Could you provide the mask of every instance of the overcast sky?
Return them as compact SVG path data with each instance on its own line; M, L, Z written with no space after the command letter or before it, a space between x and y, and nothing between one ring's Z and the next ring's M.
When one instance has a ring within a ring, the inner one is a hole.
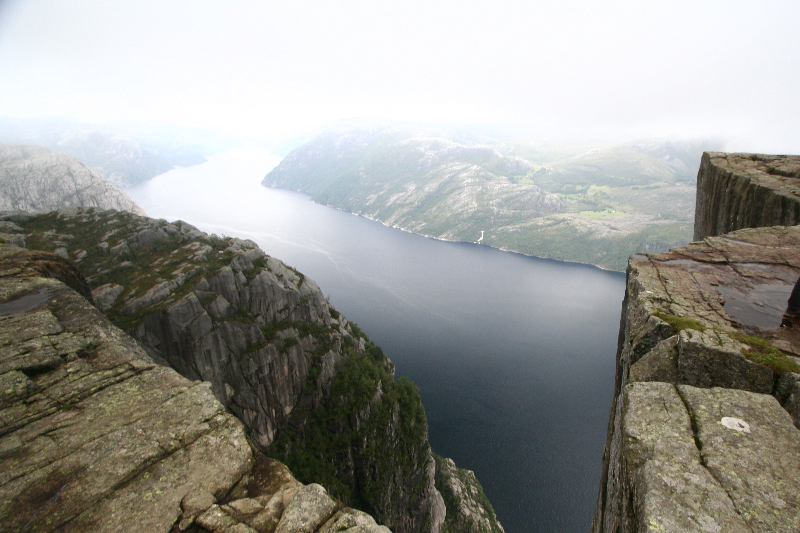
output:
M117 119L180 124L275 137L294 135L346 117L377 117L412 121L521 124L542 135L725 137L736 150L800 153L800 1L571 0L514 2L410 0L326 1L0 0L0 115L23 116L64 115L89 120Z

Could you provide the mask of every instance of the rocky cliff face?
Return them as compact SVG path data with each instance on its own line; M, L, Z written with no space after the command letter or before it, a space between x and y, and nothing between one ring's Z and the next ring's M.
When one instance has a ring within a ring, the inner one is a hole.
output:
M144 215L144 210L134 203L125 193L118 189L97 173L81 163L73 156L63 153L54 153L44 147L20 145L0 145L0 210L46 211L66 207L82 206L121 210Z
M444 502L434 486L434 464L427 438L427 426L417 390L406 380L394 381L392 363L361 332L329 305L314 282L258 249L252 242L206 235L186 223L154 220L122 212L75 209L37 216L12 212L1 217L8 233L25 232L28 247L55 251L75 261L92 288L95 302L113 322L138 340L152 360L169 365L190 379L209 381L213 395L245 423L251 439L260 449L282 458L303 482L321 481L340 501L366 509L395 531L439 531L445 514Z
M800 417L800 332L778 328L789 295L800 272L800 227L744 229L674 249L667 253L630 257L627 290L623 306L614 400L611 411L600 492L592 532L675 531L799 531L800 523ZM704 205L706 220L713 220L716 204L701 197L709 191L725 189L713 179L727 180L737 172L713 174L698 192L698 206ZM739 204L732 212L749 213L754 211L748 200L715 197L727 206ZM715 160L734 160L706 153L704 166ZM758 156L760 162L771 156Z
M486 497L480 484L473 471L458 468L452 459L435 456L436 464L436 486L445 500L447 511L446 519L442 529L443 533L504 533L504 529L497 519L491 504Z
M90 296L82 276L68 261L53 255L0 244L0 522L0 530L12 532L121 531L247 533L352 531L390 533L371 518L330 498L319 485L301 485L280 462L266 458L249 445L245 427L216 400L208 383L188 380L171 369L155 364L136 342L112 325L84 296Z
M698 176L694 239L699 240L707 236L720 235L737 229L800 224L800 156L708 152L703 155Z

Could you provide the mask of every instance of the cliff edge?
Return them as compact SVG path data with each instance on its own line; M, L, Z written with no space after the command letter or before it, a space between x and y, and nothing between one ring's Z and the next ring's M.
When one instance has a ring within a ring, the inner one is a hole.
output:
M800 156L710 152L705 152L702 158L697 181L694 239L699 240L709 236L719 235L740 229L784 225L790 226L800 224Z
M49 253L0 244L0 492L0 530L11 532L63 532L104 531L282 533L292 531L349 531L390 533L366 514L345 507L328 496L319 485L301 485L279 461L266 458L249 445L245 427L214 398L209 383L187 380L171 369L154 363L135 342L112 324L89 302L86 281L68 261Z
M406 378L394 379L394 365L362 331L332 307L316 284L302 273L265 254L251 241L208 235L181 221L170 223L122 212L77 208L39 214L16 212L0 213L0 238L73 260L82 277L83 291L111 322L133 337L153 362L170 367L191 380L207 382L215 398L245 424L249 441L261 452L284 462L302 483L318 483L344 505L362 509L396 532L438 532L461 517L463 509L491 517L494 529L501 528L479 484L445 503L436 487L449 478L445 471L437 474L427 435L427 423L417 388Z
M788 297L800 273L800 227L783 225L739 230L716 236L705 236L739 225L797 221L798 203L792 199L792 162L796 157L705 153L698 178L696 230L704 239L662 254L635 255L629 260L626 296L623 304L614 398L612 403L599 497L592 528L593 533L647 531L718 532L800 531L800 350L800 331L779 327ZM768 161L778 162L770 170L759 168Z

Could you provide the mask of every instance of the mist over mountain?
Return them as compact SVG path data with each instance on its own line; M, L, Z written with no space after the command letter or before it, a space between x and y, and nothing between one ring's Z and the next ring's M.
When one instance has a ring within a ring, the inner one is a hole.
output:
M622 271L630 254L645 251L661 251L692 241L696 172L702 152L715 146L713 141L644 140L633 142L563 142L489 137L478 130L372 120L351 120L336 123L318 133L287 156L262 182L264 186L289 188L309 193L315 201L356 213L405 230L440 239L479 243L536 256L589 263Z
M217 134L192 128L173 126L148 126L143 124L114 122L101 124L85 123L70 119L47 117L25 119L6 117L0 117L0 142L12 144L35 144L45 146L56 152L66 152L78 158L81 162L95 170L115 186L122 188L144 181L174 168L195 165L206 161L206 156L231 146L236 143Z
M125 211L144 216L146 212L126 194L96 172L82 163L72 155L61 152L53 152L42 146L30 145L0 145L0 210L49 211L66 207L93 207Z

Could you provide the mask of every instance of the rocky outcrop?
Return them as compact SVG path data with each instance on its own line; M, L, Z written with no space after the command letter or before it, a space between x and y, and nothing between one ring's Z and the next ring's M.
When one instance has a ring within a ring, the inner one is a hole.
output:
M155 364L137 343L113 325L82 295L87 285L71 263L54 255L0 244L0 530L11 532L131 531L166 532L188 531L227 532L349 531L389 533L366 514L342 507L318 485L303 485L296 481L285 466L258 453L248 442L245 427L215 399L209 383L188 380L171 369Z
M0 145L0 210L48 211L65 207L82 206L122 210L144 215L144 210L136 204L123 192L110 183L100 175L80 162L73 156L59 152L55 153L41 146L19 145Z
M800 531L800 436L797 407L800 396L800 332L778 328L789 295L800 272L800 227L778 227L745 229L673 249L668 253L630 257L621 326L614 398L612 402L608 440L604 453L602 481L592 532L618 533L650 530L692 532L731 531L754 532Z
M800 224L800 156L772 155L737 153L706 152L703 156L698 174L694 234L694 239L699 240L709 236L721 235L738 229Z
M445 522L442 529L443 533L504 533L504 529L498 521L493 509L473 471L458 468L452 459L435 456L436 464L436 487L442 495L446 505L447 511Z
M345 504L358 506L395 531L440 531L445 506L434 486L434 464L427 438L427 425L417 389L406 380L394 381L392 364L365 335L330 306L314 281L262 252L253 242L206 235L187 223L150 219L122 212L75 209L35 216L13 213L0 216L25 232L28 247L53 251L74 260L91 285L93 297L112 322L137 339L152 360L170 366L189 379L209 382L214 396L246 425L251 441L263 451L284 460L303 483L319 482Z

